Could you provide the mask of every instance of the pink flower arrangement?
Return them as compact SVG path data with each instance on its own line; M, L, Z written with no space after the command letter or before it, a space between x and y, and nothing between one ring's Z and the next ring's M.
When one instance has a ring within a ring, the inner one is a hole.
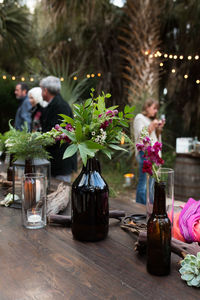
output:
M148 133L147 128L146 128L142 130L141 137L140 136L141 143L136 144L136 147L138 151L140 151L145 152L143 156L145 159L143 163L143 170L142 168L143 173L147 173L151 176L152 176L158 181L159 181L158 174L159 169L164 162L164 160L160 157L159 153L162 149L162 143L156 141L153 145Z

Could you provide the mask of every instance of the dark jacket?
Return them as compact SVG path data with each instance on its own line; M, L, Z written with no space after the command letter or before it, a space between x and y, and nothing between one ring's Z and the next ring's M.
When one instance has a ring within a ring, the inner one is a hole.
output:
M31 109L32 107L30 102L28 98L28 96L26 96L21 102L19 107L18 108L16 113L14 127L18 130L22 130L22 126L23 126L26 121L27 123L29 131L31 130Z
M60 142L58 142L52 146L48 147L47 150L50 154L52 157L52 159L50 159L51 163L51 174L52 176L63 175L68 175L70 174L77 169L77 159L76 155L73 156L69 158L63 160L63 155L66 149L69 145L67 143L60 146ZM43 111L42 122L42 132L46 132L51 130L56 124L60 124L62 118L57 114L64 114L73 118L73 114L71 109L67 102L64 101L60 94L57 94Z

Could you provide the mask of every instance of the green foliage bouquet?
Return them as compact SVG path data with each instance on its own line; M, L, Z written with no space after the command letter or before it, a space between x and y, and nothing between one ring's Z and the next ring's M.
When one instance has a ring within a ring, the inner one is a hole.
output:
M106 108L105 100L112 95L103 93L96 98L94 98L94 89L91 89L91 97L81 104L74 104L74 119L62 114L60 115L63 119L60 125L56 125L54 130L56 129L58 133L56 139L62 142L67 142L70 144L64 154L63 159L70 157L79 151L81 157L84 165L86 165L88 158L94 157L97 152L101 151L111 159L114 150L122 150L126 151L125 149L119 146L122 136L124 136L126 142L133 143L123 131L123 127L129 127L129 122L133 115L134 107L125 106L124 112L118 112L117 107L119 106L114 106Z
M27 125L24 126L22 131L17 130L13 128L11 124L9 124L10 128L9 132L6 133L7 138L5 142L5 147L7 152L12 154L14 155L14 159L22 159L45 158L49 158L49 155L45 148L45 147L54 143L55 142L54 135L54 131L50 134L43 134L39 132L33 132L35 133L28 132L28 128Z

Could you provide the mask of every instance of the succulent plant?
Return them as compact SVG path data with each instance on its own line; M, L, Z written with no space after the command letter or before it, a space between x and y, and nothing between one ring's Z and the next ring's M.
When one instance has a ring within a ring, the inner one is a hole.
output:
M179 271L181 274L181 278L186 281L187 281L188 286L200 287L200 251L199 253L198 251L197 256L188 254L186 256L181 262L181 267Z

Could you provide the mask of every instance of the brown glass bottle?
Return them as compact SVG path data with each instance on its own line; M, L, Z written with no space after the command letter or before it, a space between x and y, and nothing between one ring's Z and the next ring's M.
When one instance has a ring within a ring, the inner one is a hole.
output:
M166 184L163 182L155 182L153 212L150 217L147 223L147 268L148 272L154 275L167 275L170 273L171 257L171 223L166 212L166 203L165 205L166 197L165 190Z
M101 175L100 167L99 162L94 158L90 158L92 159L88 159L86 167L83 166L82 170L80 174L74 182L72 186L72 233L74 238L83 241L96 241L104 239L108 235L109 221L109 206L108 199L109 191L107 183L104 180Z
M9 165L7 169L7 181L13 181L13 163L14 155L12 154L10 154L9 163Z

